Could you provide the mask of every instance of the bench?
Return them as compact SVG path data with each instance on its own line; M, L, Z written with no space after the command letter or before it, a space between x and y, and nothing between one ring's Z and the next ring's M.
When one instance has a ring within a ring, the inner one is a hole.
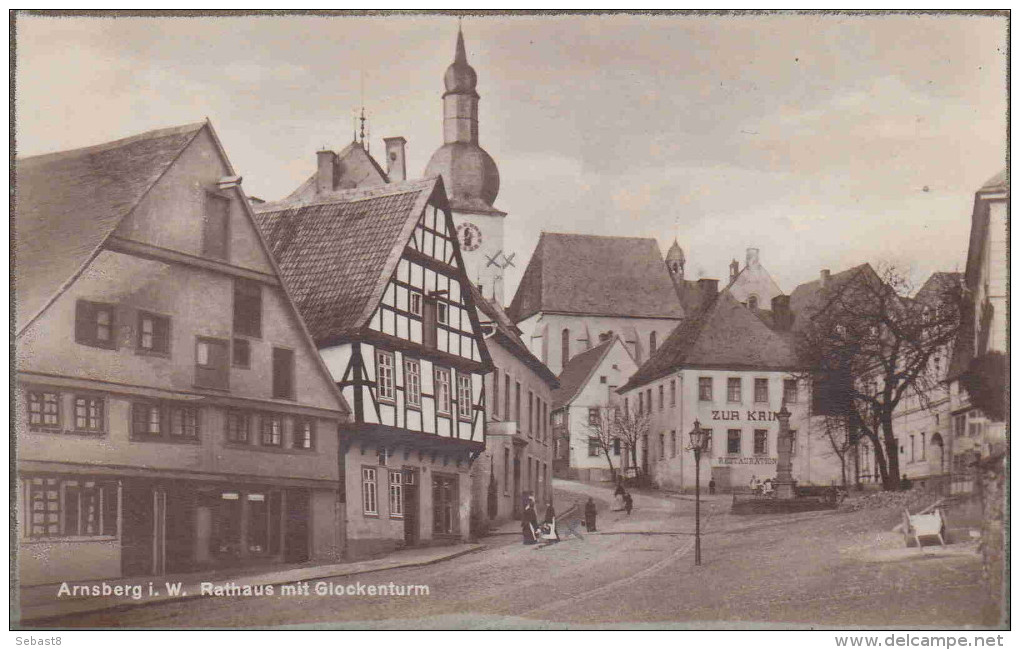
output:
M939 508L935 508L931 513L912 515L904 508L903 532L906 545L909 546L912 537L921 551L922 550L921 537L937 537L940 543L944 548L945 544L943 533L944 529L944 519Z

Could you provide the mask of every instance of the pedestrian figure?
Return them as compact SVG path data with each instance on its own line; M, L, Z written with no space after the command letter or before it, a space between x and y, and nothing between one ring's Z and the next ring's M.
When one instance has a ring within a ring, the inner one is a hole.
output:
M537 515L535 509L535 503L533 498L529 498L524 510L521 523L523 542L526 545L532 545L537 542L538 522Z
M596 525L597 508L593 498L589 497L589 498L585 505L585 515L586 529L590 532L594 532L597 530Z
M750 487L752 494L758 494L760 487L759 482L756 475L752 475L750 482Z
M559 541L559 537L556 528L556 515L552 500L549 499L545 513L545 519L543 524L543 528L548 527L548 535L547 539L551 539L551 541Z
M624 505L626 512L629 517L633 508L633 500L631 494L628 492L626 492L623 497L624 501Z
M900 490L910 490L912 487L912 481L903 472L900 484Z
M618 479L615 491L614 492L614 496L622 496L626 492L623 486L622 481Z
M709 494L715 494L716 488L716 482L714 478L710 479L708 486L709 488Z
M623 510L624 506L623 501L623 496L626 492L622 484L622 480L618 480L616 488L614 492L613 501L611 508L612 511L618 511Z

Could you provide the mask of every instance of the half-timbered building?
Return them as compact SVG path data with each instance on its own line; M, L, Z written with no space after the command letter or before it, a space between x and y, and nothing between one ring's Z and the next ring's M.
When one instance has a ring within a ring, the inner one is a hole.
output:
M469 466L486 445L484 376L492 366L482 339L442 180L437 178L334 192L313 203L259 205L257 219L326 364L354 413L344 436L348 550L351 557L384 552L399 546L446 540L466 539L469 534L470 500Z

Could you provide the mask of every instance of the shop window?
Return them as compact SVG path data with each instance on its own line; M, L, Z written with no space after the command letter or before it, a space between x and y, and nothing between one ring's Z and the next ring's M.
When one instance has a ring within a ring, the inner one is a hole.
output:
M362 484L363 510L364 514L374 515L378 515L377 502L377 487L376 483L377 477L377 470L374 468L362 468Z
M294 351L290 349L273 347L272 352L272 367L273 371L272 386L272 393L274 398L291 399L295 398L294 381Z
M421 407L421 390L420 361L405 358L404 363L405 397L407 405L411 407Z
M45 477L26 477L25 484L27 535L32 538L94 536L117 536L118 501L117 484L112 481Z
M255 282L235 279L233 295L234 306L233 317L234 334L256 338L261 338L262 312L262 300L261 285Z
M389 513L391 518L403 518L404 514L404 500L402 472L398 470L389 472Z
M699 401L706 401L710 402L713 401L713 381L711 377L699 377Z
M789 404L796 403L798 400L798 391L797 380L793 379L786 379L784 382L784 401Z
M247 369L251 367L251 349L250 342L246 339L235 338L232 342L233 353L232 358L232 366Z
M229 388L229 373L228 344L226 340L198 337L196 343L196 356L195 385L203 388L225 389Z
M756 378L754 381L754 401L757 403L768 403L769 401L768 379L762 378Z
M311 450L315 448L316 442L316 437L315 424L313 420L301 418L295 421L295 429L294 434L293 447L297 449Z
M139 351L160 354L169 354L169 339L170 321L168 317L156 315L148 312L140 311L138 315L138 332L137 347Z
M433 534L456 534L459 524L457 519L458 507L458 493L457 478L443 475L433 475L432 479L433 495Z
M74 404L75 430L79 432L96 433L101 433L105 431L105 398L86 396L75 396Z
M443 368L436 368L434 371L435 378L436 400L436 408L438 413L449 415L451 411L450 374L450 370Z
M241 546L240 542L243 503L241 493L233 490L221 492L214 504L213 529L210 542L212 551L216 555L233 558L241 557Z
M392 401L395 399L394 388L394 354L384 351L376 351L376 370L378 399L384 401Z
M737 429L729 429L727 433L727 454L732 455L740 455L741 451L741 430Z
M115 312L114 305L80 300L76 304L75 339L77 343L90 346L111 349L116 349L115 332Z
M471 376L458 372L457 377L458 403L458 416L462 419L470 419L472 412L472 397Z
M248 444L250 441L250 429L251 417L249 414L237 411L227 411L226 416L226 434L228 442L243 444Z
M222 260L226 260L228 256L229 226L229 214L230 200L223 196L207 193L206 196L203 229L203 255Z
M278 447L282 446L282 441L283 421L282 416L275 414L265 414L261 416L261 446Z
M60 394L56 392L40 391L28 391L28 419L30 427L36 429L57 429L61 428L60 405Z
M727 401L731 403L740 403L742 400L742 393L741 378L728 378L727 383Z
M754 455L766 455L768 452L768 430L754 430Z

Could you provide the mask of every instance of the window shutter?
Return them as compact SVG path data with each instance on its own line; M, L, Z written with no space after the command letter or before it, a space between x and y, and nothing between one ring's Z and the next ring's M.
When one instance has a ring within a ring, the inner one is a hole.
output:
M94 311L91 304L79 300L76 304L75 340L79 342L91 342L94 334L90 326L94 321Z

